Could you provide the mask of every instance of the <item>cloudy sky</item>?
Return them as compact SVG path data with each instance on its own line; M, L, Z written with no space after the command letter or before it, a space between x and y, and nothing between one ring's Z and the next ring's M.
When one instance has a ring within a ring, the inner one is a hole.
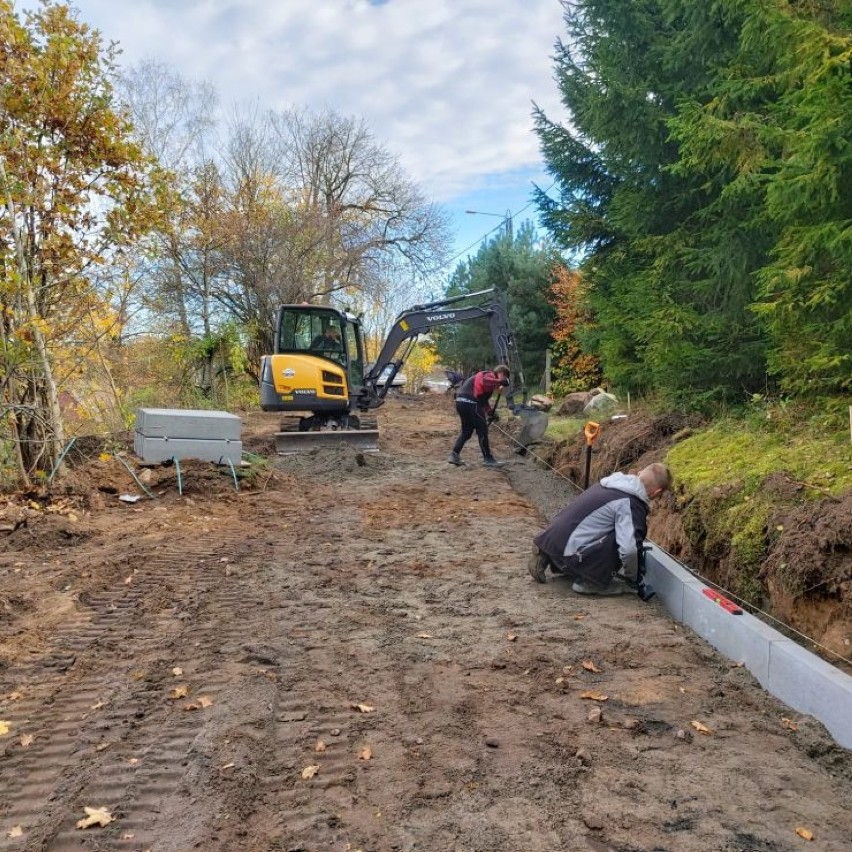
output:
M560 116L552 59L554 43L564 32L560 0L124 0L71 0L81 17L123 48L122 65L152 58L167 63L186 79L207 80L216 87L223 108L243 101L274 109L301 106L363 117L379 141L395 155L428 196L445 205L454 218L457 253L501 222L498 216L527 206L533 181L545 188L550 182L542 169L537 140L530 127L533 100L554 117ZM465 215L466 208L499 215L490 217ZM530 207L518 217L519 222L535 212Z

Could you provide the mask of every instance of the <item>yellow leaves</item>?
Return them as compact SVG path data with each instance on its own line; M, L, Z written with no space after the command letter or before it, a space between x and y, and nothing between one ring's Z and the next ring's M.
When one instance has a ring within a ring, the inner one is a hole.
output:
M11 830L7 833L7 837L12 839L24 836L23 835L23 829L21 825L16 825L11 828Z
M9 734L11 727L11 723L6 721L0 720L0 736L5 736Z
M194 711L212 706L213 702L208 696L202 695L195 702L185 705L182 709L185 711Z
M326 751L326 745L322 740L318 740L315 746L314 752L321 753Z
M302 770L301 775L302 779L309 780L315 776L320 770L320 766L315 764L307 766Z
M107 462L108 461L112 458L111 454L107 453L100 453L98 457L99 461L103 462Z
M375 708L372 706L362 703L353 703L350 705L350 709L357 710L360 712L365 714L374 712Z
M113 817L108 809L101 807L97 808L83 807L87 816L79 820L76 824L77 829L85 829L98 824L100 827L104 827L113 821Z
M710 735L713 733L712 730L699 721L695 720L690 722L691 727L699 733L703 735Z
M608 700L608 696L597 691L589 690L591 691L585 691L580 694L580 699L585 699L599 701L604 701Z
M358 756L358 760L369 761L372 757L372 750L370 746L365 746L360 749Z
M182 685L177 687L173 688L169 694L169 698L172 700L177 700L183 698L188 697L189 691L189 687L186 685Z
M597 673L601 673L602 670L591 660L587 660L582 662L582 668L590 672Z
M800 826L795 829L797 835L804 839L804 840L811 841L814 839L814 835L812 831L802 826Z
M14 691L8 695L8 701L17 701L22 700L24 696L20 691Z
M20 739L20 744L22 748L28 748L34 741L35 737L30 734L23 734Z

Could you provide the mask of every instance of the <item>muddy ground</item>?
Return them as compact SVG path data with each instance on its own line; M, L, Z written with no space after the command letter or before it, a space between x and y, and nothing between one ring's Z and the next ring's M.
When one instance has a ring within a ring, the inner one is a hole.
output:
M382 451L376 455L343 450L275 460L237 490L207 465L186 464L180 497L173 467L154 468L147 487L156 498L123 504L120 495L140 491L117 459L93 456L50 494L8 499L0 522L0 850L302 850L306 852L636 850L848 850L852 841L852 761L813 720L798 717L762 691L753 679L668 618L659 604L629 599L590 600L579 597L564 583L534 584L524 567L532 536L572 490L565 482L496 445L511 464L501 471L483 469L468 446L463 469L445 464L455 420L446 397L400 398L381 409ZM247 449L268 455L276 418L253 416L245 427ZM108 825L77 829L85 807L107 809Z

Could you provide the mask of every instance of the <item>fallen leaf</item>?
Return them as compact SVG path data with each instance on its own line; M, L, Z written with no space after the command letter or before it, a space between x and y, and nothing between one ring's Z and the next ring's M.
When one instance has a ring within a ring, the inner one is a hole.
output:
M121 835L121 839L126 840L133 839L136 835L132 833L125 833Z
M99 700L96 704L91 706L90 709L94 710L100 709L106 705L105 701Z
M796 827L796 833L801 837L806 840L810 841L814 839L814 835L811 831L804 827Z
M129 575L125 578L124 583L125 585L129 585L131 584L133 579L133 574Z
M427 639L432 639L433 635L429 633L419 633L416 638Z
M131 758L126 762L130 765L135 765L139 763L139 759L137 758Z
M598 701L604 701L608 700L608 696L599 692L595 691L586 691L580 694L580 699L586 699Z
M782 723L784 727L792 731L798 731L798 724L792 720L786 717L782 717Z
M0 720L0 736L6 736L10 731L10 723L6 721Z
M182 685L171 690L169 697L170 699L175 700L187 697L189 692L189 687L186 685Z
M110 744L110 743L106 742L98 745L97 745L95 750L99 752L104 750L108 748Z
M559 677L555 679L555 683L558 685L563 683L565 679L563 678L565 677Z
M517 635L512 633L508 633L506 637L508 641L512 642L516 641L517 637Z
M308 780L314 777L318 773L320 769L319 765L309 765L302 770L301 775L302 779Z
M583 614L577 614L572 617L576 620L583 620L586 616Z
M357 710L362 713L372 713L375 709L374 707L366 704L360 703L353 703L349 706L353 709Z
M235 763L231 762L220 767L220 770L224 771L225 770L235 767Z
M83 807L87 816L76 823L76 828L83 829L96 825L104 827L114 820L109 810L103 807L97 808Z
M712 734L712 730L700 722L695 720L690 723L693 728L698 732L704 735L708 735Z
M178 667L173 667L175 668L172 668L171 672L174 676L178 677L182 676L183 672L182 668Z
M10 838L15 838L23 836L23 829L21 825L17 825L12 827L12 829L6 834Z
M318 740L315 746L315 751L319 753L326 751L326 745L322 740Z
M100 453L98 457L101 462L105 462L110 460L111 456L110 454L106 453Z
M582 666L585 670L596 673L601 673L601 671L594 662L590 660L582 661Z
M198 703L202 708L206 708L212 706L214 702L209 696L203 695L198 697Z
M368 746L364 746L359 752L358 756L360 760L369 761L372 756L372 749Z
M11 692L7 698L11 701L18 701L23 699L23 693L16 691Z
M25 734L21 736L20 745L25 748L30 746L34 740L34 736L29 734Z

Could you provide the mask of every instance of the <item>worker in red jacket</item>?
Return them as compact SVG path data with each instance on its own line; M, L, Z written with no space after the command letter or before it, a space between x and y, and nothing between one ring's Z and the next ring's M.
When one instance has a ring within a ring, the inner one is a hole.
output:
M461 421L461 430L454 444L448 459L448 463L459 466L463 464L459 456L465 444L475 432L477 436L482 454L484 465L488 467L498 467L504 464L493 456L490 449L488 431L490 423L494 417L494 407L490 405L490 397L495 390L499 391L509 384L510 369L501 363L492 370L479 371L468 378L460 387L456 397L456 409Z

